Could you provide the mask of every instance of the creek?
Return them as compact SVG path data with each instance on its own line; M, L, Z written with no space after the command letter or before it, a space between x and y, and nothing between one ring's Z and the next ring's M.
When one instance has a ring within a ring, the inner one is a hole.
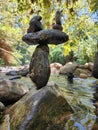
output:
M68 83L67 80L66 76L58 75L51 75L49 81L52 81L56 83L60 89L60 90L64 96L67 100L69 104L73 109L74 110L74 114L70 115L70 117L68 117L68 120L66 124L65 125L65 130L90 130L95 122L96 121L96 117L94 113L95 107L93 106L93 102L94 98L93 95L95 92L95 88L93 87L97 80L91 77L92 78L82 79L78 78L74 78L73 83L73 84ZM35 90L34 86L31 81L29 77L22 77L21 79L13 80L13 81L24 84L24 86L29 88L30 89L34 88L33 89ZM6 76L2 78L8 79L12 76Z
M95 109L93 105L93 101L94 99L93 94L95 93L94 84L96 81L96 79L92 78L82 79L78 78L74 78L73 84L68 83L65 76L52 76L51 75L50 80L52 80L57 83L61 90L63 94L66 98L69 104L70 104L74 111L74 114L71 115L67 123L66 124L66 129L64 130L90 130L96 119L96 117L94 113L94 109Z

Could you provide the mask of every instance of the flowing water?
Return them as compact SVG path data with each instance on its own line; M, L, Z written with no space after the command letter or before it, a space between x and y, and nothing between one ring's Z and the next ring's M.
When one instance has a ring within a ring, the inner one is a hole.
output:
M66 77L62 76L52 76L51 75L50 80L52 80L58 84L62 93L68 101L68 102L72 107L74 111L74 114L71 115L67 123L66 122L65 130L91 130L92 127L96 119L96 117L94 113L95 107L93 106L93 102L94 98L93 95L95 92L95 91L93 86L96 80L94 78L82 79L78 78L74 78L73 84L68 83L66 79Z
M50 78L50 82L52 80L57 83L60 87L61 91L67 100L68 102L72 107L74 111L74 114L71 115L67 123L66 122L65 130L91 130L92 127L96 119L96 117L94 113L95 106L94 108L93 103L94 98L93 95L95 92L95 91L94 87L93 87L96 80L93 78L82 79L78 78L74 78L73 84L68 83L66 79L66 77L62 76L51 76Z
M96 115L94 113L95 108L93 104L93 100L94 100L93 94L95 93L95 88L93 87L96 81L96 79L92 78L82 79L78 78L74 78L73 83L73 84L68 83L68 82L65 76L63 76L51 75L49 81L53 81L54 82L58 85L62 93L67 100L69 104L70 104L74 111L74 115L73 113L69 118L68 122L65 125L65 130L91 130L92 127L96 120ZM21 81L25 82L26 86L29 86L27 87L32 88L32 83L29 78L29 83L27 78L27 80L21 79Z
M96 79L92 78L82 79L78 78L74 78L73 84L68 83L65 76L63 76L51 75L49 81L54 81L59 87L63 95L64 95L68 102L70 104L74 111L74 114L70 115L68 122L65 125L65 130L91 130L92 127L96 120L96 115L95 117L94 111L95 107L93 105L93 101L94 99L93 94L95 93L94 84L96 81ZM24 84L24 85L30 89L31 89L33 85L30 79L28 78L20 78L22 79L15 80L15 82L19 82ZM5 78L6 79L8 79L7 75Z

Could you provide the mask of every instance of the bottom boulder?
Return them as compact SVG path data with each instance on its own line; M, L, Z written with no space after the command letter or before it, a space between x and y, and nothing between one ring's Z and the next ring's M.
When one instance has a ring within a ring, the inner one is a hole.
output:
M68 119L69 115L73 113L73 111L72 109L66 100L61 93L58 86L57 88L56 84L55 86L51 87L47 86L39 90L32 90L28 93L16 103L7 110L7 114L11 115L10 116L10 129L13 130L63 130Z

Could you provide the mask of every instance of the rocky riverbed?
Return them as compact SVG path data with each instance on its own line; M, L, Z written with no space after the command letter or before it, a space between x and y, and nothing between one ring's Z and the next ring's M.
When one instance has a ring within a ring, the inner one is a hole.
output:
M0 129L4 130L8 130L8 126L10 130L16 130L16 128L20 130L29 130L31 129L31 125L28 125L28 128L25 128L25 123L30 123L35 130L39 130L43 129L50 130L50 129L55 130L66 129L66 130L75 128L76 129L84 129L86 130L94 128L98 128L97 121L97 107L94 106L95 96L96 92L98 94L96 87L97 81L96 79L92 77L91 72L91 71L87 65L77 66L75 63L74 66L76 67L72 67L72 63L67 63L66 67L58 63L54 63L52 64L51 65L51 75L48 82L47 86L46 86L39 90L38 89L37 91L35 86L32 82L29 77L29 73L27 76L23 76L19 74L18 75L14 73L14 75L7 75L5 74L11 71L14 71L21 72L21 70L25 68L26 68L27 70L28 66L22 67L2 67L0 75L1 80L0 85L0 93L5 92L5 94L1 96L7 95L5 96L7 97L5 101L3 101L6 98L2 98L2 100L3 104L4 102L5 108L1 102L0 108L1 112L0 111L1 122ZM85 74L89 76L84 77L80 77L79 71L77 75L74 73L73 83L71 84L67 81L67 77L66 72L68 69L75 73L76 69L81 69L83 74L84 70L87 70ZM61 67L66 68L63 74L64 75L60 74L61 68ZM50 95L54 95L53 98L48 98L51 96L45 97L45 92L47 96L47 91ZM39 106L34 107L32 108L31 106L37 103L36 101L38 101ZM12 80L8 80L18 76L20 76L21 77ZM33 120L32 110L34 110L35 116ZM39 100L42 99L49 100L47 105L45 101L43 100ZM17 121L19 120L23 125L23 128ZM63 104L59 104L61 103L56 101L61 101L65 103ZM42 112L40 113L36 113L36 110ZM28 117L30 122L26 122ZM67 110L64 104L66 104L67 108L70 108L68 109ZM57 95L61 96L57 99ZM5 102L9 102L7 105ZM25 106L23 104L29 104ZM18 114L15 114L17 110ZM19 112L23 110L23 113ZM26 111L27 115L24 115ZM47 122L43 121L47 119ZM35 129L35 125L36 127L38 129ZM43 112L42 110L44 110L44 114ZM31 110L31 114L29 114L30 112ZM36 119L35 117L39 117ZM24 122L20 121L24 120ZM55 104L56 102L58 105ZM40 110L39 107L37 107L40 106ZM59 113L59 115L56 114ZM49 121L52 120L52 122ZM7 89L4 88L6 87ZM48 105L51 104L50 106ZM37 124L35 123L38 122ZM55 99L55 103L54 102Z

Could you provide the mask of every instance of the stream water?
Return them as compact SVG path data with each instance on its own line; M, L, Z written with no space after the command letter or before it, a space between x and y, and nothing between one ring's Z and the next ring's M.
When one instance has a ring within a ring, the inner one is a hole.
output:
M95 88L93 87L95 82L96 82L96 79L92 78L82 79L78 78L74 78L73 84L69 84L67 81L66 77L64 76L51 75L49 81L54 81L59 87L63 95L64 95L68 102L70 104L74 111L74 114L70 115L68 122L65 125L65 130L91 130L92 127L96 120L96 115L94 113L95 107L93 106L93 102L94 98L93 95L95 92ZM30 89L31 89L33 85L30 79L25 77L14 81L17 82L22 83L27 87ZM7 79L10 77L5 76L5 79Z
M62 76L51 76L50 78L50 82L52 80L57 83L61 90L61 91L67 100L69 104L70 104L74 111L74 114L71 115L67 123L66 122L66 126L65 130L91 130L92 127L96 119L96 117L94 113L95 107L93 106L93 102L94 98L93 95L95 92L95 91L94 87L93 87L96 80L93 78L82 79L78 78L74 78L74 80L73 84L69 84L66 79L66 77Z

